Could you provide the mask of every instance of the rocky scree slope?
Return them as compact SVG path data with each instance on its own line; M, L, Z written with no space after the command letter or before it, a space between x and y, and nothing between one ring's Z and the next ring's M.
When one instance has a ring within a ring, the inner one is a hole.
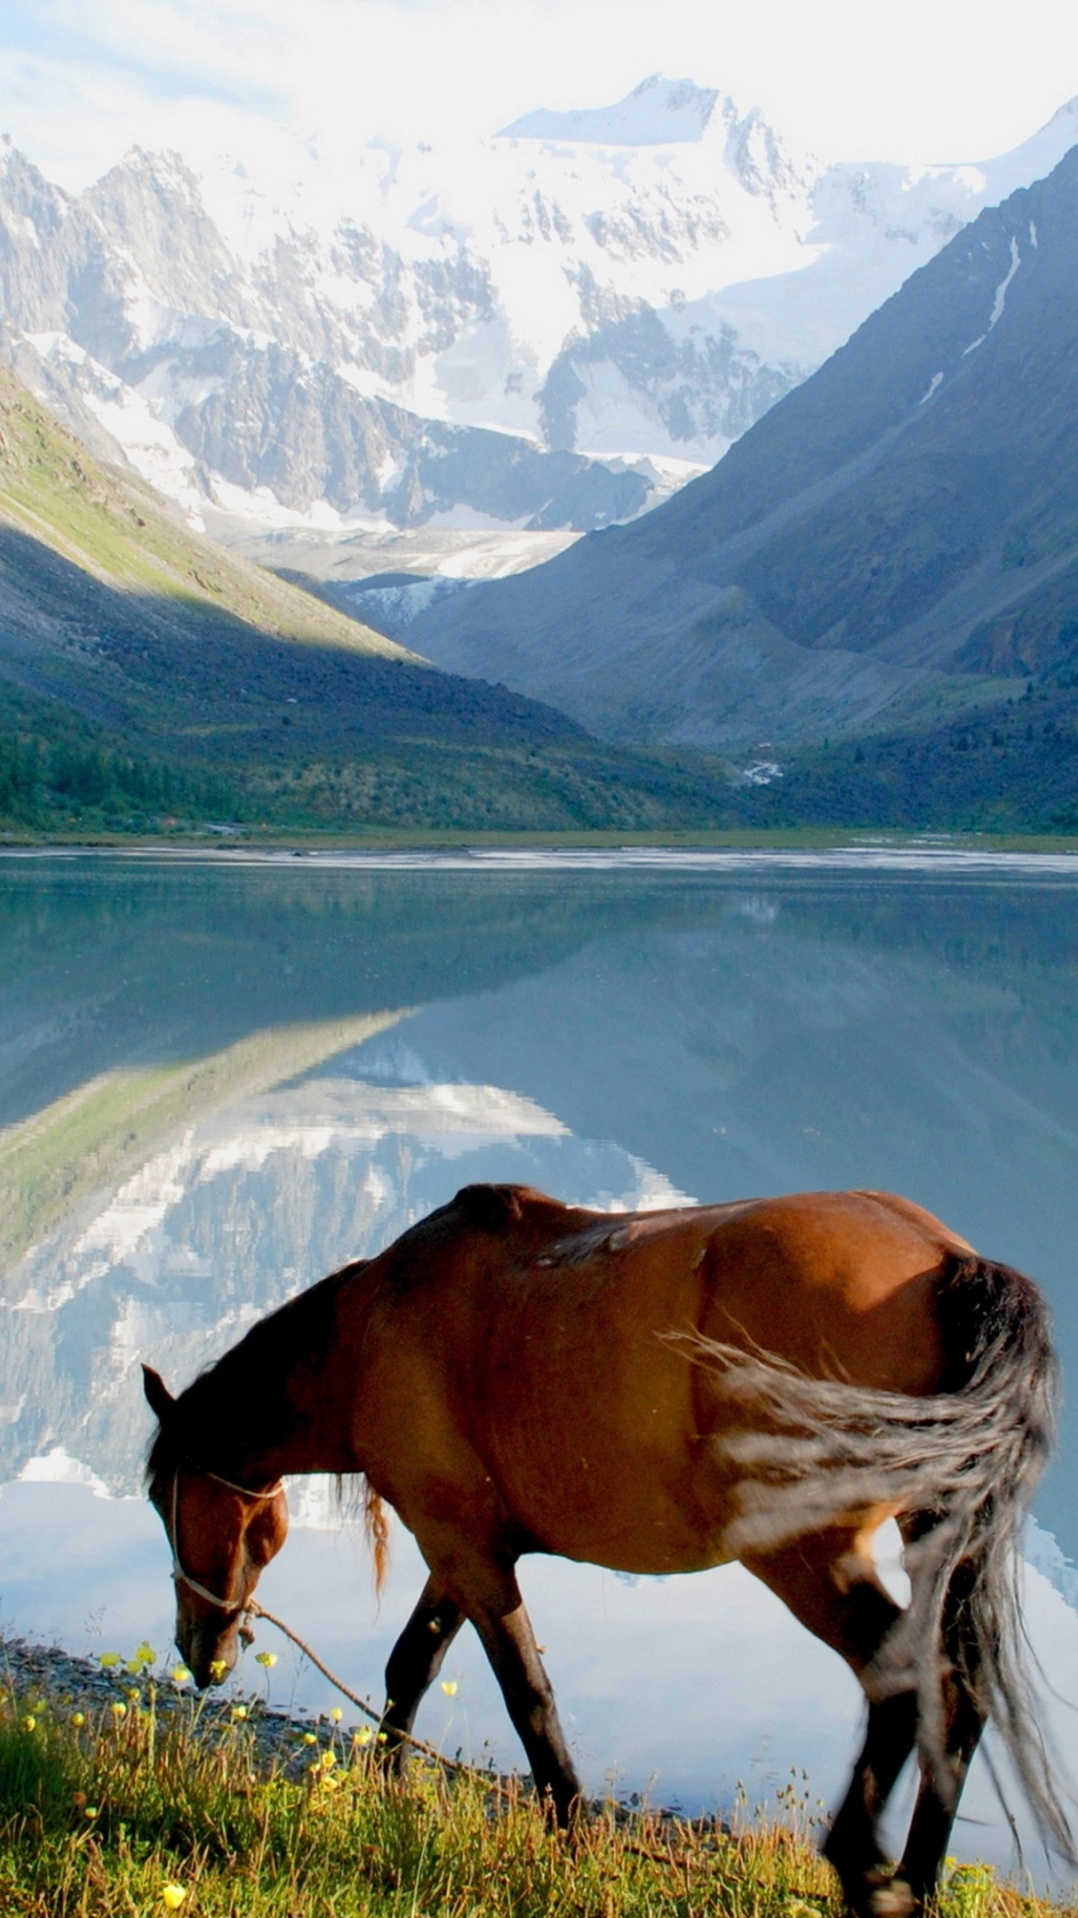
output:
M1078 147L1046 179L984 212L882 307L824 367L759 421L716 468L637 524L590 537L535 571L438 602L409 627L410 643L453 670L495 674L520 690L553 701L608 737L734 748L948 720L965 708L1022 692L1025 679L1072 675L1078 666L1078 352Z

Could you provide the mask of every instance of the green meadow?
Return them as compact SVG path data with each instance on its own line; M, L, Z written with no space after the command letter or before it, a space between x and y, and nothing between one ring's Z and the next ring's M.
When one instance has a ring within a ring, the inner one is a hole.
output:
M814 1850L819 1817L800 1779L781 1792L783 1823L765 1821L742 1802L725 1821L690 1822L610 1798L597 1804L572 1840L550 1831L525 1782L473 1771L449 1776L430 1760L414 1758L406 1784L387 1784L374 1761L378 1733L346 1729L336 1713L309 1726L269 1717L255 1701L206 1703L192 1696L181 1667L175 1677L151 1668L152 1650L142 1648L128 1663L106 1654L109 1681L84 1698L5 1684L0 1709L0 1909L7 1918L144 1918L177 1910L193 1918L622 1918L839 1918L834 1881ZM1056 1909L1001 1883L988 1867L949 1863L938 1906L940 1918L1032 1918Z

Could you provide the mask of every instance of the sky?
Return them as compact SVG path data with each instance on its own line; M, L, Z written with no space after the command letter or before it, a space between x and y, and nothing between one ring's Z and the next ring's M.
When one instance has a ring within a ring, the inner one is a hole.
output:
M51 177L73 190L87 184L133 144L194 154L206 144L254 148L267 123L286 126L334 151L376 136L400 141L485 136L532 108L609 105L653 71L718 87L747 109L757 104L789 143L831 159L892 159L911 164L990 158L1021 142L1078 92L1078 0L217 0L33 0L3 0L0 9L0 125Z

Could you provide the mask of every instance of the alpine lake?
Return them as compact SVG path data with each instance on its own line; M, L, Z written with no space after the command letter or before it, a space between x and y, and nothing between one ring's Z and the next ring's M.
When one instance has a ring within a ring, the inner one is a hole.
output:
M149 1360L177 1390L275 1306L347 1259L371 1254L472 1181L528 1182L568 1201L617 1211L846 1186L894 1189L937 1212L983 1252L1035 1275L1050 1298L1066 1380L1078 1374L1078 859L863 849L849 853L110 856L64 853L0 855L0 1629L95 1656L149 1642L167 1655L173 1619L168 1545L141 1488L150 1420L138 1365ZM586 1785L693 1811L774 1802L792 1778L814 1805L841 1790L860 1728L860 1691L848 1671L739 1566L663 1581L537 1557L522 1562L521 1581ZM259 1592L361 1694L380 1701L384 1660L423 1582L415 1545L395 1523L389 1584L378 1602L361 1525L340 1513L328 1481L292 1482L293 1535ZM1046 1727L1078 1778L1078 1394L1066 1393L1059 1448L1026 1535L1025 1621L1041 1665ZM417 1728L448 1751L513 1767L522 1760L477 1641L463 1633ZM325 1711L335 1696L320 1676L265 1624L256 1646L280 1654L271 1674L247 1652L237 1684L293 1711ZM1011 1836L981 1758L964 1799L955 1852L1014 1864ZM896 1532L887 1577L901 1585Z

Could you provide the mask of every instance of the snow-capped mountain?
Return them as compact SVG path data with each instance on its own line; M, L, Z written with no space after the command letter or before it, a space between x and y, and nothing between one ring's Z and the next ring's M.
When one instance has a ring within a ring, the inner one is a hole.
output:
M102 451L118 451L195 516L209 504L259 526L479 525L588 528L631 517L713 461L781 396L813 371L883 299L985 205L1050 169L1078 134L1078 110L1072 102L1033 140L999 162L908 171L896 166L828 166L789 151L764 120L713 89L654 76L614 107L569 113L533 112L488 140L450 147L366 145L344 160L288 133L272 135L258 154L160 155L136 150L80 196L65 195L9 145L0 159L0 294L7 352L25 378Z

